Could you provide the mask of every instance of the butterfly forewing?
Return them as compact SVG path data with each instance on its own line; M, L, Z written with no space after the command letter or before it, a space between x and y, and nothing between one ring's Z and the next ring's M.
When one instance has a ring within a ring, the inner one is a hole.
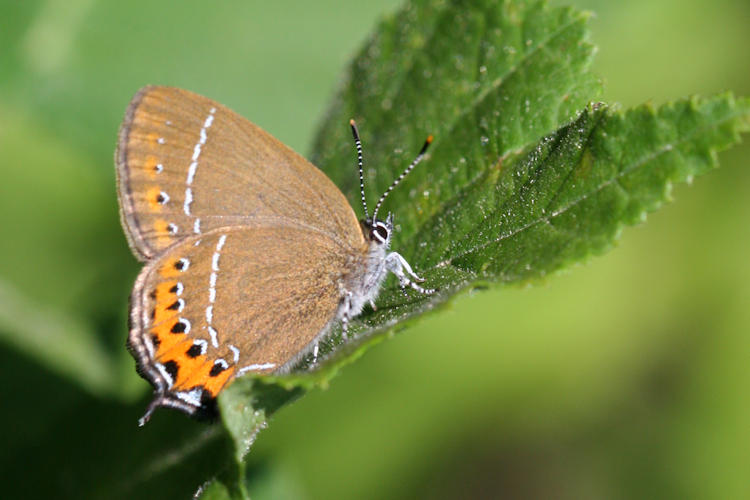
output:
M116 156L121 214L131 246L138 257L147 260L178 241L222 227L256 223L315 228L353 248L362 247L363 239L356 216L342 193L321 171L254 124L214 101L184 90L168 87L144 87L132 100L121 128Z
M350 266L363 265L364 254L354 254L320 231L293 227L267 226L243 226L217 229L203 235L186 238L146 266L139 277L132 297L130 345L137 356L142 372L166 398L190 405L185 411L198 410L205 400L214 398L225 384L241 373L283 371L307 353L315 340L325 333L329 324L335 317L341 296L340 284Z

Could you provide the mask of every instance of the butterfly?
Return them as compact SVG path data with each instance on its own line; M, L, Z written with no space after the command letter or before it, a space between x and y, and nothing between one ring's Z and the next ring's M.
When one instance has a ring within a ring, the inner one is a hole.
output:
M428 137L416 158L381 196L370 217L364 194L362 145L355 122L350 122L357 153L364 219L359 221L346 198L323 172L254 124L212 100L178 88L147 85L133 97L120 128L115 158L121 221L133 254L146 263L136 280L130 299L128 346L136 361L138 373L154 386L154 396L139 424L143 425L158 407L174 408L196 417L215 414L215 398L233 379L246 373L285 373L310 355L317 361L319 342L339 320L345 338L349 321L358 315L368 302L372 307L387 273L395 273L401 285L429 295L435 291L416 284L423 281L400 254L389 251L394 218L378 219L378 211L391 190L422 160L433 136Z

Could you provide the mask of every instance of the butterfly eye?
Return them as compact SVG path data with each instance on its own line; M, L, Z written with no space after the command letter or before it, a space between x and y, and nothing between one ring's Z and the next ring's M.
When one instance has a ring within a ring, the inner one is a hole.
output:
M371 229L370 234L370 238L381 243L385 243L387 241L389 234L388 229L382 224L378 224L373 228Z

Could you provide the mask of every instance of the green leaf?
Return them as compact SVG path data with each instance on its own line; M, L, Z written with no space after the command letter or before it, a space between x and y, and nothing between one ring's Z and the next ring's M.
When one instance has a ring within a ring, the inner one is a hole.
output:
M685 99L656 108L646 105L624 112L595 101L600 88L588 70L594 48L587 42L586 14L538 3L455 2L414 2L384 21L346 72L342 86L317 136L315 160L352 200L359 200L354 149L346 121L355 116L363 136L368 200L372 203L415 155L428 132L437 137L427 159L393 193L386 205L394 212L396 227L393 245L438 292L432 295L404 294L389 280L377 302L378 310L366 312L349 325L355 339L343 344L336 333L322 351L329 354L316 370L275 377L239 379L219 397L224 423L234 441L239 467L256 433L275 410L312 387L323 387L340 368L419 315L447 303L459 292L496 283L520 283L536 280L611 247L625 225L635 224L666 201L673 182L686 181L717 166L716 152L737 142L750 121L750 101L726 95Z
M417 250L424 242L430 250L421 260L421 267L434 273L449 267L470 277L491 281L516 282L539 277L609 248L623 227L645 220L646 213L656 209L669 198L672 183L686 181L717 166L715 152L738 142L738 130L746 130L750 101L736 103L730 94L709 99L692 98L665 105L657 109L647 105L621 113L600 104L588 106L577 119L522 153L501 158L493 165L487 165L484 177L466 188L424 224L409 247ZM450 240L439 237L450 232Z
M265 427L268 416L302 392L298 387L287 390L273 383L269 384L260 378L248 378L243 380L243 384L232 384L224 391L228 395L220 399L220 410L223 424L232 438L235 445L235 453L238 463L247 454L258 432Z

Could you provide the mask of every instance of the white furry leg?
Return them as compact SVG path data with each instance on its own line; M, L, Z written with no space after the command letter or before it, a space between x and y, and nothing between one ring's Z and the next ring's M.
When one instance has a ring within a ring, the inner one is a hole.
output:
M423 283L424 279L415 274L408 262L399 254L396 252L391 252L386 257L385 262L387 270L396 275L399 280L402 289L404 289L408 286L423 294L431 294L435 292L435 289L427 289L420 286L414 281ZM410 280L407 275L413 277L415 281Z
M352 303L351 303L353 295L351 291L346 291L342 309L341 313L342 329L342 340L347 342L348 338L348 325L350 318L351 320Z
M317 365L319 353L319 342L316 341L313 350L313 357L311 365L313 366Z

